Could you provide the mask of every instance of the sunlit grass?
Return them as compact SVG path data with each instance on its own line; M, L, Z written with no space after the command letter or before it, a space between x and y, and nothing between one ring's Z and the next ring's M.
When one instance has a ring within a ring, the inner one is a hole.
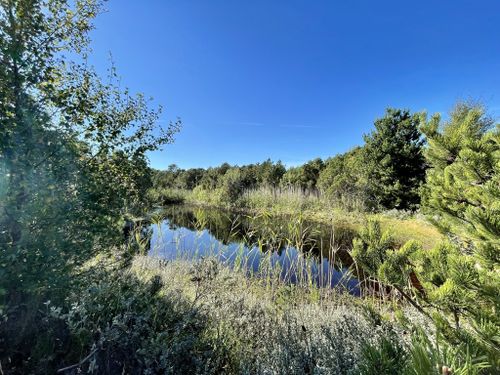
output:
M383 228L392 230L396 240L402 243L408 240L413 239L421 242L424 248L431 248L443 238L437 229L425 221L425 217L405 212L393 212L372 214L368 212L363 212L363 206L353 198L351 203L333 202L320 193L314 194L304 193L301 189L291 188L273 189L268 187L245 191L236 208L242 210L254 216L285 216L296 217L300 215L304 220L331 225L341 225L358 231L365 223L367 219L373 216L377 216L381 222ZM211 195L201 189L194 191L183 191L179 193L185 201L191 204L226 207L216 194Z
M425 249L429 249L436 245L439 241L443 239L443 235L433 226L420 218L398 219L385 216L383 215L378 215L383 229L390 229L396 241L401 244L411 239L419 241Z
M200 259L194 262L179 260L166 262L150 257L139 256L134 259L129 272L146 284L158 276L162 281L161 295L168 296L175 290L190 301L193 307L206 314L207 324L204 337L217 346L222 346L229 351L230 361L237 373L280 373L301 374L307 371L330 373L356 373L356 369L362 359L362 348L365 343L376 345L385 337L396 338L401 345L409 345L410 337L396 321L391 305L374 306L371 310L366 307L372 303L370 299L361 299L333 290L328 290L305 284L296 285L279 282L270 275L268 280L258 277L250 277L241 269L232 268L221 264L212 258ZM415 322L425 328L429 324L415 315ZM408 317L414 317L413 312L405 310Z

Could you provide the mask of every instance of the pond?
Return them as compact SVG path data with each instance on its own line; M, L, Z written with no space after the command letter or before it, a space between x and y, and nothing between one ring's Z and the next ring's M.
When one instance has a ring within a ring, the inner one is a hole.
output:
M203 208L184 205L173 205L164 208L160 213L161 221L151 225L151 238L149 255L169 260L182 259L190 260L213 256L231 267L241 268L247 273L259 277L278 277L283 281L294 284L303 283L346 290L356 296L360 293L357 279L350 269L352 262L349 252L355 231L347 226L330 226L318 223L305 221L300 217L283 217L277 218L269 215L249 216L240 213L211 208Z

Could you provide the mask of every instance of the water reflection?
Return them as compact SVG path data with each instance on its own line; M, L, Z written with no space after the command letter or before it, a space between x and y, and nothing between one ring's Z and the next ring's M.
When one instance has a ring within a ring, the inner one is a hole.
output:
M194 259L212 255L232 266L243 268L247 272L264 278L271 273L277 273L281 279L291 283L311 283L325 287L345 288L352 294L359 294L358 282L348 271L352 261L348 251L355 231L346 226L329 226L305 221L298 217L290 217L279 219L265 215L253 217L217 209L195 208L182 205L166 207L162 213L163 219L159 225L152 225L152 233L150 254L170 260L179 258Z

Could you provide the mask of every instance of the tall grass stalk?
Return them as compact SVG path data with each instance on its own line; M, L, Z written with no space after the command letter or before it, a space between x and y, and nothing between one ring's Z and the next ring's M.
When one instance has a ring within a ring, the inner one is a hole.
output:
M340 250L335 243L334 233L332 233L326 259L323 254L315 255L306 250L320 244L314 238L311 225L307 224L303 216L299 215L296 219L288 223L285 229L286 236L267 222L273 218L269 215L261 215L250 218L245 240L246 246L242 243L225 245L214 239L209 243L202 237L208 234L205 229L208 225L208 221L201 214L193 224L196 230L195 239L190 248L187 248L181 231L173 233L174 250L173 260L178 260L194 262L201 258L213 257L237 271L243 270L251 277L260 279L270 289L276 284L293 284L306 289L314 290L318 287L330 287L333 283L335 270L334 266L339 264L335 254ZM161 227L161 222L156 221L156 239L154 247L150 254L155 257L160 255L164 232ZM353 272L344 272L337 286L337 290L344 290L343 285L353 276ZM241 228L239 220L233 218L230 228L230 238L236 235ZM268 228L265 237L256 236L257 230L263 227ZM254 263L258 258L258 268L254 269ZM277 255L280 250L282 255ZM143 242L139 244L144 247Z

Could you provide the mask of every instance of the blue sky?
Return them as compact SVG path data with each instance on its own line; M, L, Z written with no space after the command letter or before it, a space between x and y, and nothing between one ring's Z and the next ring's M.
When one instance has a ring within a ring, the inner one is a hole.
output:
M483 101L497 118L500 114L500 0L388 1L384 0L320 1L269 0L265 1L111 0L106 5L108 11L97 19L93 39L92 62L101 73L106 71L110 51L125 86L155 98L155 102L165 107L162 122L182 118L183 127L174 144L149 155L153 167L163 169L173 162L184 168L216 166L225 161L239 165L271 159L281 160L288 165L297 165L316 157L326 158L362 143L362 135L371 130L374 119L382 115L386 107L403 107L414 111L445 112L459 99L477 99Z

